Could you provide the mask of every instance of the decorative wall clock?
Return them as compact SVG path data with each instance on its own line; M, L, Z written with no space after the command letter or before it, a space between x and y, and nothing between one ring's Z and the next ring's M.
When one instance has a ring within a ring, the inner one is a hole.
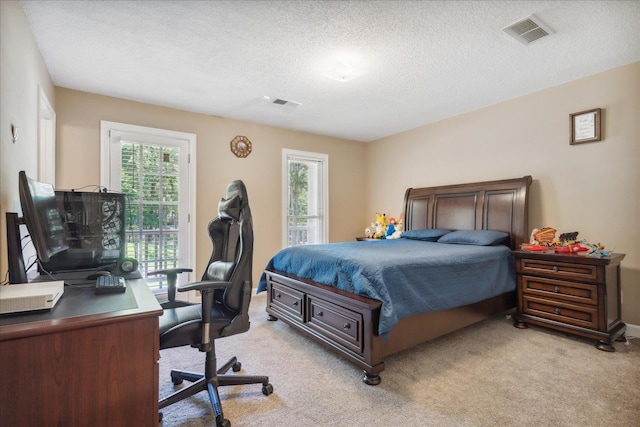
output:
M247 137L243 136L236 136L231 142L231 151L238 157L245 158L251 153L252 149L252 143Z

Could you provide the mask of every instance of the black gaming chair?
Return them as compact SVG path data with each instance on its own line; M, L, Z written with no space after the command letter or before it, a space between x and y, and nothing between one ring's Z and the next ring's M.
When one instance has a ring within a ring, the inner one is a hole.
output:
M213 245L213 253L201 281L178 287L179 292L197 290L201 291L201 304L166 306L160 320L160 349L189 345L206 353L204 374L173 370L170 375L175 386L186 380L193 383L158 401L160 409L207 389L218 427L230 427L230 422L224 418L218 391L219 386L262 383L262 394L269 395L274 391L267 376L223 375L231 368L235 373L241 369L241 363L234 357L218 369L216 365L215 340L248 331L250 325L248 312L252 288L252 270L253 236L252 219L245 186L242 181L236 180L229 184L226 197L218 203L218 216L209 223L208 229ZM185 269L166 269L162 273L175 275Z

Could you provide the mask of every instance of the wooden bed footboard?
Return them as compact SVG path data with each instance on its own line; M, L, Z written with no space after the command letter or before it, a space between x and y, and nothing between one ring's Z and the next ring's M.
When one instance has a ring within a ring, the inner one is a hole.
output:
M381 302L286 274L266 271L267 281L267 311L270 320L281 320L297 330L317 341L340 356L364 370L363 382L370 385L377 385L381 382L380 374L384 369L384 359L391 355L480 321L515 308L516 304L516 296L514 291L472 304L441 311L423 313L406 318L401 319L396 327L384 338L378 335L378 330Z
M320 343L340 356L364 370L364 382L371 385L380 384L380 374L384 369L384 358L427 341L512 309L516 306L515 290L477 303L441 311L424 313L401 319L396 327L384 338L378 335L381 302L285 273L266 270L267 286L267 312L271 321L279 319ZM403 212L405 230L440 228L455 230L485 229L503 231L510 235L510 248L515 249L528 240L528 190L532 180L530 176L515 179L412 189L406 190Z

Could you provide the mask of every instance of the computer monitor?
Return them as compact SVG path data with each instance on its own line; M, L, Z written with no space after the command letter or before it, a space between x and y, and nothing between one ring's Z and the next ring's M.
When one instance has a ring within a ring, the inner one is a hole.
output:
M51 184L39 182L28 177L24 171L19 171L19 195L23 216L23 220L27 227L32 242L36 250L38 258L41 262L47 262L55 255L67 250L68 246L62 220L57 206L54 188Z

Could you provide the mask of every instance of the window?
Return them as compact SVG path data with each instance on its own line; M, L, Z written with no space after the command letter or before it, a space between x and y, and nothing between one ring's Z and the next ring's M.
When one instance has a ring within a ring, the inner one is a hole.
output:
M283 241L284 247L306 244L326 243L328 239L328 155L324 154L283 149Z
M102 121L101 126L101 184L110 190L124 193L126 197L125 222L126 256L138 260L140 270L144 277L148 271L173 267L193 266L194 222L195 167L189 163L195 147L195 135L184 133ZM166 279L161 276L151 276L145 279L150 287L164 288ZM180 283L186 283L190 276L182 273L179 277Z

